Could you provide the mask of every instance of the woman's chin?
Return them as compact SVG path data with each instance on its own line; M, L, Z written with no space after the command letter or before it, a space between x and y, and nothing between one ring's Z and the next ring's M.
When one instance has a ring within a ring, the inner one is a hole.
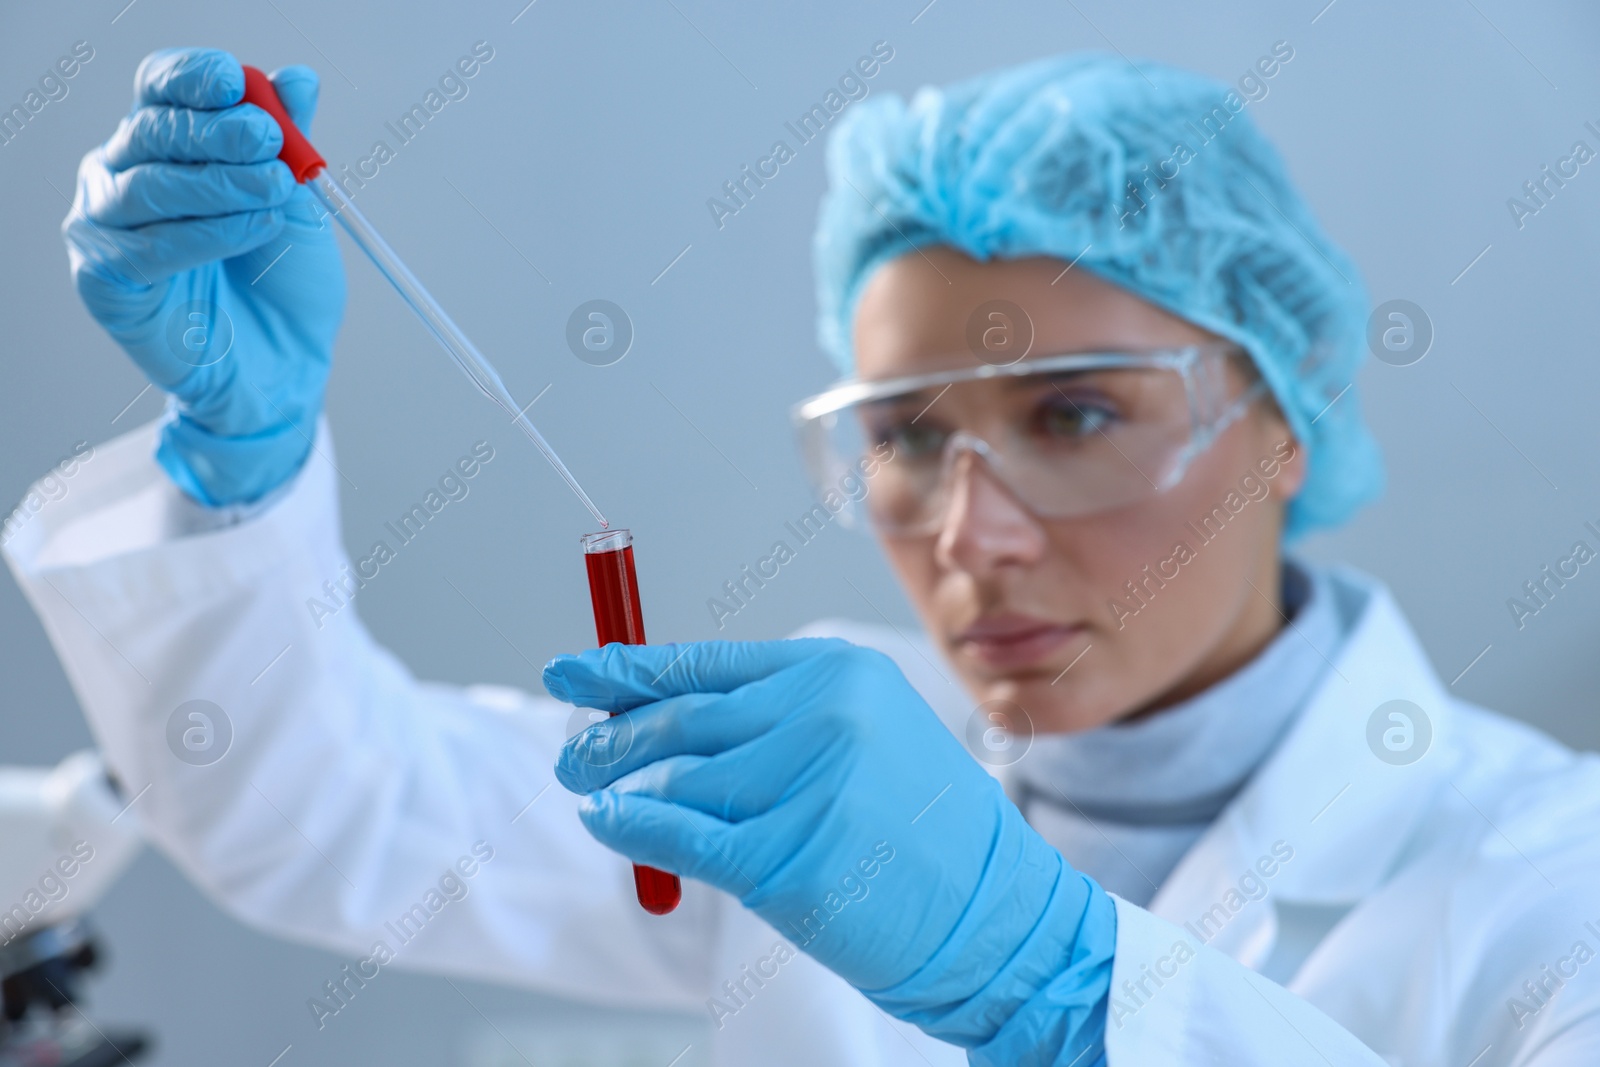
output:
M997 675L986 672L980 675L963 670L967 691L975 697L977 706L987 714L998 714L1022 720L1020 729L1030 729L1035 734L1080 732L1113 722L1124 713L1124 702L1112 698L1091 671L1080 671L1086 664L1080 663L1063 673L1059 667L1054 672L1034 671Z

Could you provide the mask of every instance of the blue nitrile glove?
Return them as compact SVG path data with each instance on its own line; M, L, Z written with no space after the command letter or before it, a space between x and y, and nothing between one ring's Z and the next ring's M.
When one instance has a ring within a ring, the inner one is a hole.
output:
M156 458L185 493L206 505L246 503L260 498L293 476L310 451L345 297L345 281L330 222L276 156L283 144L277 123L255 105L241 105L244 73L233 55L213 49L175 49L152 53L137 69L133 110L107 142L84 157L79 167L75 202L63 226L74 280L85 305L152 382L174 398ZM271 78L297 127L309 129L319 85L314 71L296 65L276 72Z
M579 812L594 837L633 860L705 881L731 894L889 1013L968 1050L974 1063L1087 1065L1095 1061L1103 1039L1115 936L1114 904L1099 886L1074 870L1026 822L995 781L961 746L888 658L837 639L607 647L552 660L543 671L549 693L575 705L629 714L591 726L564 747L555 772L566 788L588 795Z

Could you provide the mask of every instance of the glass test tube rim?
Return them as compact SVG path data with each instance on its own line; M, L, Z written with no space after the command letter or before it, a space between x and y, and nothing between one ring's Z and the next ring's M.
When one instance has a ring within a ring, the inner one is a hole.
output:
M633 545L633 538L630 528L614 528L582 535L579 540L585 555L620 551Z

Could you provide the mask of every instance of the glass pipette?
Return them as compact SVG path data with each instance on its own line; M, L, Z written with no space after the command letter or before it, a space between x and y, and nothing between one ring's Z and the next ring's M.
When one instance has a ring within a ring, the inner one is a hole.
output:
M291 121L268 77L257 68L245 66L244 102L255 104L274 118L282 130L284 146L279 158L289 165L297 181L308 186L327 212L335 218L419 317L457 365L484 395L505 411L523 431L601 525L609 529L609 523L523 409L519 407L495 369L453 321L327 172L326 162Z

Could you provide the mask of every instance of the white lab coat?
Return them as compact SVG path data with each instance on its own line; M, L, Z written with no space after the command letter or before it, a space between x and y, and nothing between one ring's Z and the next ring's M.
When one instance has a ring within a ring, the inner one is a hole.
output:
M501 981L601 1003L707 1011L714 996L726 1007L712 1036L716 1063L786 1067L962 1064L964 1054L890 1018L808 957L767 964L779 936L729 898L692 882L677 913L657 919L636 906L627 863L591 841L550 771L570 710L546 698L499 687L460 688L420 682L369 636L352 605L316 625L305 603L349 561L340 545L335 475L315 456L289 492L261 515L225 530L185 536L171 528L175 490L152 460L153 426L107 444L71 480L66 496L19 524L5 550L10 567L47 628L109 763L133 792L150 837L217 902L254 926L365 959L380 938L395 950L392 966ZM1521 724L1454 699L1437 678L1387 590L1374 580L1341 568L1332 583L1351 634L1290 734L1143 909L1121 900L1107 1044L1109 1064L1563 1066L1600 1064L1600 765ZM166 721L179 704L199 698L223 707L235 731L229 753L211 766L188 766L168 750ZM1368 746L1368 719L1379 705L1400 698L1422 707L1433 732L1424 757L1405 766L1382 762ZM945 719L960 724L971 708L918 651L888 630L842 627L892 655ZM494 850L423 932L402 943L392 929L478 841ZM754 986L744 967L775 975Z

